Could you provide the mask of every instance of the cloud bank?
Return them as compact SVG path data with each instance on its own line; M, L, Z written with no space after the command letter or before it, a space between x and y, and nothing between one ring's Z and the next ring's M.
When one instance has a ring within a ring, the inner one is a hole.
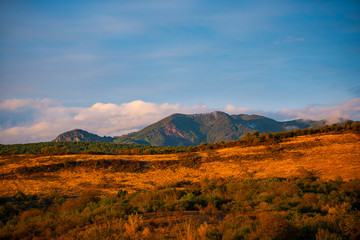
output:
M353 98L344 103L330 106L311 106L299 109L283 109L279 111L267 112L246 107L239 107L232 105L228 105L221 109L215 109L202 104L191 106L183 106L179 104L171 104L167 103L159 104L137 100L131 102L118 104L112 103L96 103L89 107L65 107L61 103L51 99L7 99L0 103L0 144L21 143L47 141L54 139L60 133L77 128L83 129L101 136L117 136L138 130L163 118L174 113L185 113L185 114L210 112L216 110L224 111L231 114L247 113L248 114L255 113L274 118L281 121L299 118L316 120L327 119L330 121L335 121L340 118L360 120L360 98Z
M322 107L314 105L312 106L299 109L282 109L279 114L284 116L288 116L291 118L299 118L306 119L319 120L326 119L330 125L331 124L336 122L340 119L344 119L359 120L360 118L360 98L354 98L349 100L342 104Z
M8 99L0 103L0 114L1 118L0 127L0 144L35 142L52 140L60 133L76 128L80 128L96 134L110 136L117 136L134 131L136 131L169 115L175 113L198 113L212 111L204 105L196 105L188 107L177 104L157 104L138 100L126 103L119 104L109 103L96 103L89 107L65 107L60 103L50 99ZM15 121L12 117L23 118ZM29 120L29 113L32 117Z

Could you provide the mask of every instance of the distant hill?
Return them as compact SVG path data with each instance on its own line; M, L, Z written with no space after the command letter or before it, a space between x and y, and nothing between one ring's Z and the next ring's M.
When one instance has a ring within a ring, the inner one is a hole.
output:
M114 143L133 144L142 144L160 146L195 146L205 142L213 142L237 140L249 132L259 131L260 133L265 132L278 132L296 129L298 128L302 129L310 127L322 126L325 125L325 121L318 122L314 121L296 120L283 122L279 122L263 116L257 115L248 115L244 114L236 115L231 115L217 111L217 112L202 114L192 114L188 115L182 114L174 114L163 119L139 131L125 135L115 139Z
M259 133L268 132L277 132L323 126L327 123L324 121L297 120L290 121L279 122L267 117L256 115L248 115L244 114L234 115L230 115L219 111L202 114L174 114L163 119L139 131L118 137L102 137L80 129L76 129L61 134L52 141L59 142L71 141L80 142L84 141L89 142L111 142L125 144L137 144L159 146L195 146L205 142L209 142L230 141L239 139L248 133L259 131Z
M52 141L55 142L113 142L115 138L109 137L101 137L95 134L90 133L86 131L79 129L75 129L61 134Z

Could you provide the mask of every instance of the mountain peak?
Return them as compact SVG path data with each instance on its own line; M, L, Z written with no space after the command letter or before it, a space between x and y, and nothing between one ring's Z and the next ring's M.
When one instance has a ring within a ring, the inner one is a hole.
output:
M76 142L84 142L82 141L89 142L113 142L114 138L108 137L101 137L95 134L93 134L81 129L73 129L73 130L63 133L56 137L53 141L54 142L65 142L69 141Z
M245 115L247 114L232 115L219 111L199 114L181 114L179 113L173 114L137 132L122 136L115 140L116 143L141 144L146 144L158 146L185 146L198 145L203 142L213 142L237 140L249 132L259 131L260 133L265 132L280 132L289 128L288 122L278 122L272 119L259 115ZM291 127L302 128L310 127L310 124L291 122Z
M269 118L259 115L248 115L246 114L232 115L219 111L213 111L215 112L196 114L189 114L175 113L153 124L152 124L137 132L130 133L116 138L106 137L101 137L81 129L75 129L61 134L53 140L54 142L72 141L107 142L112 142L124 144L139 144L159 146L195 146L205 142L213 142L238 140L249 132L259 131L260 133L267 132L275 132L321 126L325 125L326 121L312 121L296 120L283 122L279 122Z

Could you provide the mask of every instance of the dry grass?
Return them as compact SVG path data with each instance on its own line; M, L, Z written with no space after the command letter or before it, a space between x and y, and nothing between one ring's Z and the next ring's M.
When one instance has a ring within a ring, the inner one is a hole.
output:
M248 178L283 177L287 178L296 177L300 168L306 169L316 172L322 180L330 180L340 176L344 180L360 178L360 136L355 134L343 134L339 135L315 135L292 138L282 143L268 146L242 147L229 148L199 153L201 163L195 168L182 163L183 155L172 154L166 155L131 155L127 156L81 155L51 156L0 156L0 196L11 196L20 191L29 194L47 194L54 192L72 196L77 195L84 191L93 190L101 191L102 194L115 194L120 189L126 190L130 192L150 189L167 186L177 186L181 183L188 182L198 182L205 177L209 178L220 177L229 179ZM92 161L101 161L103 160L110 161L120 160L139 161L145 165L144 170L136 172L116 171L110 167L97 167L82 165L75 167L64 167L69 162L86 163ZM25 167L29 169L45 169L44 172L25 174L19 170ZM46 170L45 166L52 166L52 170Z

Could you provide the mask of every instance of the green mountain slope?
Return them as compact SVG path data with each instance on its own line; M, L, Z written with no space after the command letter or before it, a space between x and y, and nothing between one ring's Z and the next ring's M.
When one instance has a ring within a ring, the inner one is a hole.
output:
M61 134L52 141L55 142L113 142L115 138L109 137L101 137L95 134L90 133L86 131L79 129L75 129Z
M319 122L298 120L283 122L278 122L272 119L263 116L255 115L247 115L243 114L237 115L230 115L219 111L211 113L203 114L193 114L189 115L181 114L174 114L159 121L137 132L128 134L120 137L114 141L115 143L134 144L148 144L158 146L193 146L198 145L203 142L213 142L237 140L249 132L259 131L260 133L265 132L279 132L299 128L303 129L315 125ZM320 123L322 126L324 123Z

